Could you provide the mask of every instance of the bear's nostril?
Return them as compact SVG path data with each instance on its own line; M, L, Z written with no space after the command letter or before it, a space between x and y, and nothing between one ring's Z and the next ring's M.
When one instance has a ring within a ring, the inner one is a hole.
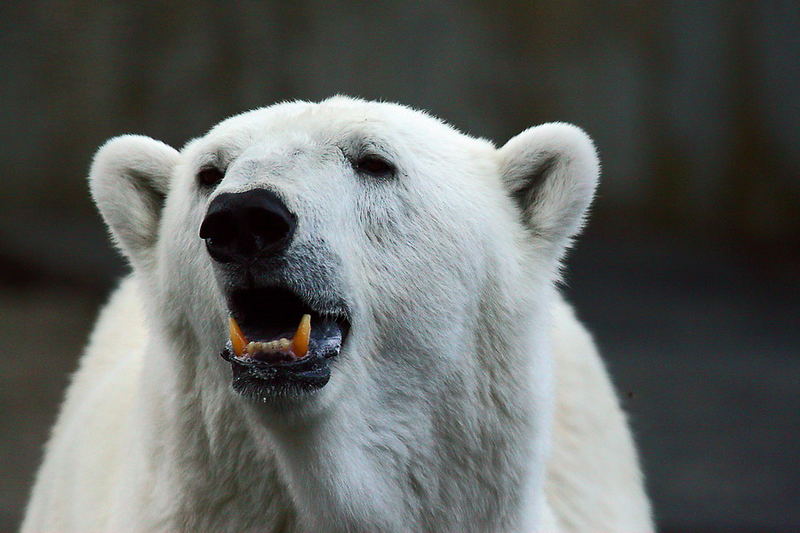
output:
M279 243L290 234L291 227L285 218L271 211L258 208L249 208L245 214L245 220L248 227L253 236L260 240L264 247L270 247Z
M217 244L225 244L233 240L236 236L236 221L229 213L221 212L209 215L203 222L200 229L200 237L208 241L212 241Z

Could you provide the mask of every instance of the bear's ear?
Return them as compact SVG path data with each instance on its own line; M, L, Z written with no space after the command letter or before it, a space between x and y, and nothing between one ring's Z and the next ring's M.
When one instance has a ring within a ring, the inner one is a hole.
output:
M154 251L162 209L169 186L173 170L179 159L179 153L168 145L144 136L126 135L110 139L97 151L90 171L89 182L92 196L114 240L136 269L150 270L154 265Z
M555 253L559 257L582 227L585 215L594 195L599 176L599 161L592 140L578 127L563 123L549 123L527 129L510 140L499 150L501 175L505 185L521 211L524 223L532 230L535 236L549 243Z

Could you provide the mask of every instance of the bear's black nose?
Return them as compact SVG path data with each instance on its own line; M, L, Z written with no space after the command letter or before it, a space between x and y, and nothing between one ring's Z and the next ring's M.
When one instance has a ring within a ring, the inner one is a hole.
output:
M200 237L205 240L208 252L215 261L226 263L249 263L257 258L281 253L289 246L296 226L296 218L274 192L264 189L254 189L240 193L223 193L216 197L210 204L205 218L200 228Z

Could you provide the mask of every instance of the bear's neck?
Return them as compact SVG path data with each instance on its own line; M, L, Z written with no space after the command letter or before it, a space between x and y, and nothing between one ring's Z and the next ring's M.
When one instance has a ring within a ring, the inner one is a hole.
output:
M530 352L543 353L543 347L534 345L537 335L512 345L486 334L471 347L474 361L503 358L509 363L499 368L493 366L489 375L467 375L458 391L438 398L397 398L395 406L358 393L315 416L289 418L280 416L231 392L229 374L215 359L184 358L167 365L161 378L151 380L161 431L174 431L173 439L153 434L159 442L176 443L163 452L163 463L153 456L151 468L167 492L178 496L161 511L175 525L200 529L254 525L263 530L388 531L428 526L430 530L515 530L523 523L535 526L543 477L544 451L547 442L549 369L545 357L530 357ZM190 346L182 346L183 353L192 353ZM479 367L475 373L489 372L488 368Z

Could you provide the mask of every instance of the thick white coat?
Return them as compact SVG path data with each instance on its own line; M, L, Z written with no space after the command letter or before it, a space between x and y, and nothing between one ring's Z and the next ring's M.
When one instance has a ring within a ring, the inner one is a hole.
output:
M134 268L102 313L53 431L23 523L23 531L651 531L653 526L630 433L594 343L555 289L560 259L580 228L600 171L591 140L573 125L550 124L528 129L498 149L485 140L471 138L424 114L401 106L337 97L318 104L299 102L273 106L228 119L178 152L152 139L130 135L110 140L97 154L90 177L92 193L113 237ZM353 328L328 384L316 394L251 401L231 391L229 365L217 355L225 340L226 308L197 229L214 195L265 186L279 192L300 222L288 256L298 280L344 296L352 312ZM379 153L397 165L397 178L383 183L355 173L349 161L366 150ZM209 163L227 169L225 179L212 193L198 189L194 175Z

